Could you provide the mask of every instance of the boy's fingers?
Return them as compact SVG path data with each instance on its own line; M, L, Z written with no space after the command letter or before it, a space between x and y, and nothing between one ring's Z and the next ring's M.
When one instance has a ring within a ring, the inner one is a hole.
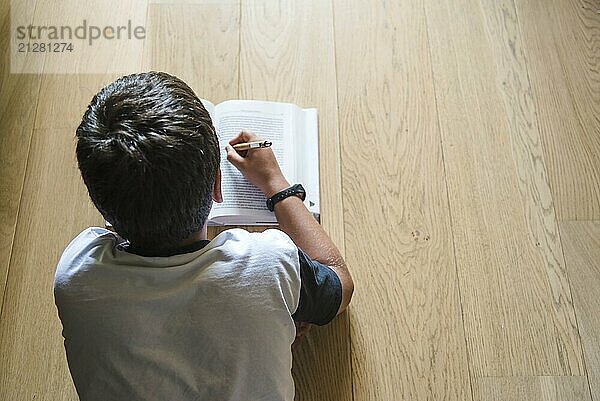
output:
M250 132L245 131L241 131L241 136L245 139L243 140L247 142L252 141L257 141L261 139L256 135Z
M225 149L227 153L227 160L237 167L242 163L244 159L231 145L227 145Z
M235 145L235 144L247 142L260 140L260 138L256 135L252 133L246 131L242 131L235 137L229 141L230 146L231 145Z
M230 140L229 143L231 145L236 145L234 144L245 142L244 138L243 137L243 132L240 132L237 136Z

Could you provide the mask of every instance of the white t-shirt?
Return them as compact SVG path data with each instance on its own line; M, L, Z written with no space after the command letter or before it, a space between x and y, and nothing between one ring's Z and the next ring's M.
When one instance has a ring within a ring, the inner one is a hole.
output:
M115 234L102 228L90 228L84 231L67 246L57 266L54 286L56 303L62 323L69 368L81 400L173 401L184 400L294 400L294 385L291 373L291 344L296 336L292 315L298 306L301 287L298 250L289 237L277 229L254 234L240 229L224 231L200 250L168 257L146 257L127 252L120 247L122 240Z

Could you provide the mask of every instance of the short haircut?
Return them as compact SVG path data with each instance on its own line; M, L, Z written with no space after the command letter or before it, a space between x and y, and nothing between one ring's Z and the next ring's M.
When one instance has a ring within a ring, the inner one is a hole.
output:
M220 159L218 140L209 114L191 88L177 77L161 72L149 72L125 76L108 85L94 96L76 131L77 141L76 153L79 168L91 199L104 218L111 223L118 234L137 247L147 249L166 249L175 247L183 240L202 229L212 205L212 191Z

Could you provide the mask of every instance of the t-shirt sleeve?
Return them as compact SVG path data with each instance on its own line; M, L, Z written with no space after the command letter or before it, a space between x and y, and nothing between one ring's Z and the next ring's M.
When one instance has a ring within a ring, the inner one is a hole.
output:
M292 316L295 321L312 323L318 325L324 325L330 322L336 315L342 300L342 288L340 279L335 272L329 267L317 261L313 260L300 249L298 248L301 284L300 294L298 306L295 312Z

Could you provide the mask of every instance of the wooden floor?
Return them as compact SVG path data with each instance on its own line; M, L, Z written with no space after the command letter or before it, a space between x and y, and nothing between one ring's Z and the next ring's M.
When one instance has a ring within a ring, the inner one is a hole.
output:
M410 0L404 1L328 0L285 1L265 0L147 0L147 43L138 68L169 71L187 81L200 96L216 102L237 97L286 101L319 109L323 223L347 258L357 286L351 308L328 327L314 330L293 355L298 400L469 400L600 401L600 3L596 0ZM0 5L0 292L3 296L0 325L0 400L76 400L67 366L52 291L53 270L64 246L81 230L103 222L89 201L74 160L74 130L91 96L118 74L74 75L10 75L8 62L9 8L6 0ZM37 0L36 12L60 13L53 1Z

